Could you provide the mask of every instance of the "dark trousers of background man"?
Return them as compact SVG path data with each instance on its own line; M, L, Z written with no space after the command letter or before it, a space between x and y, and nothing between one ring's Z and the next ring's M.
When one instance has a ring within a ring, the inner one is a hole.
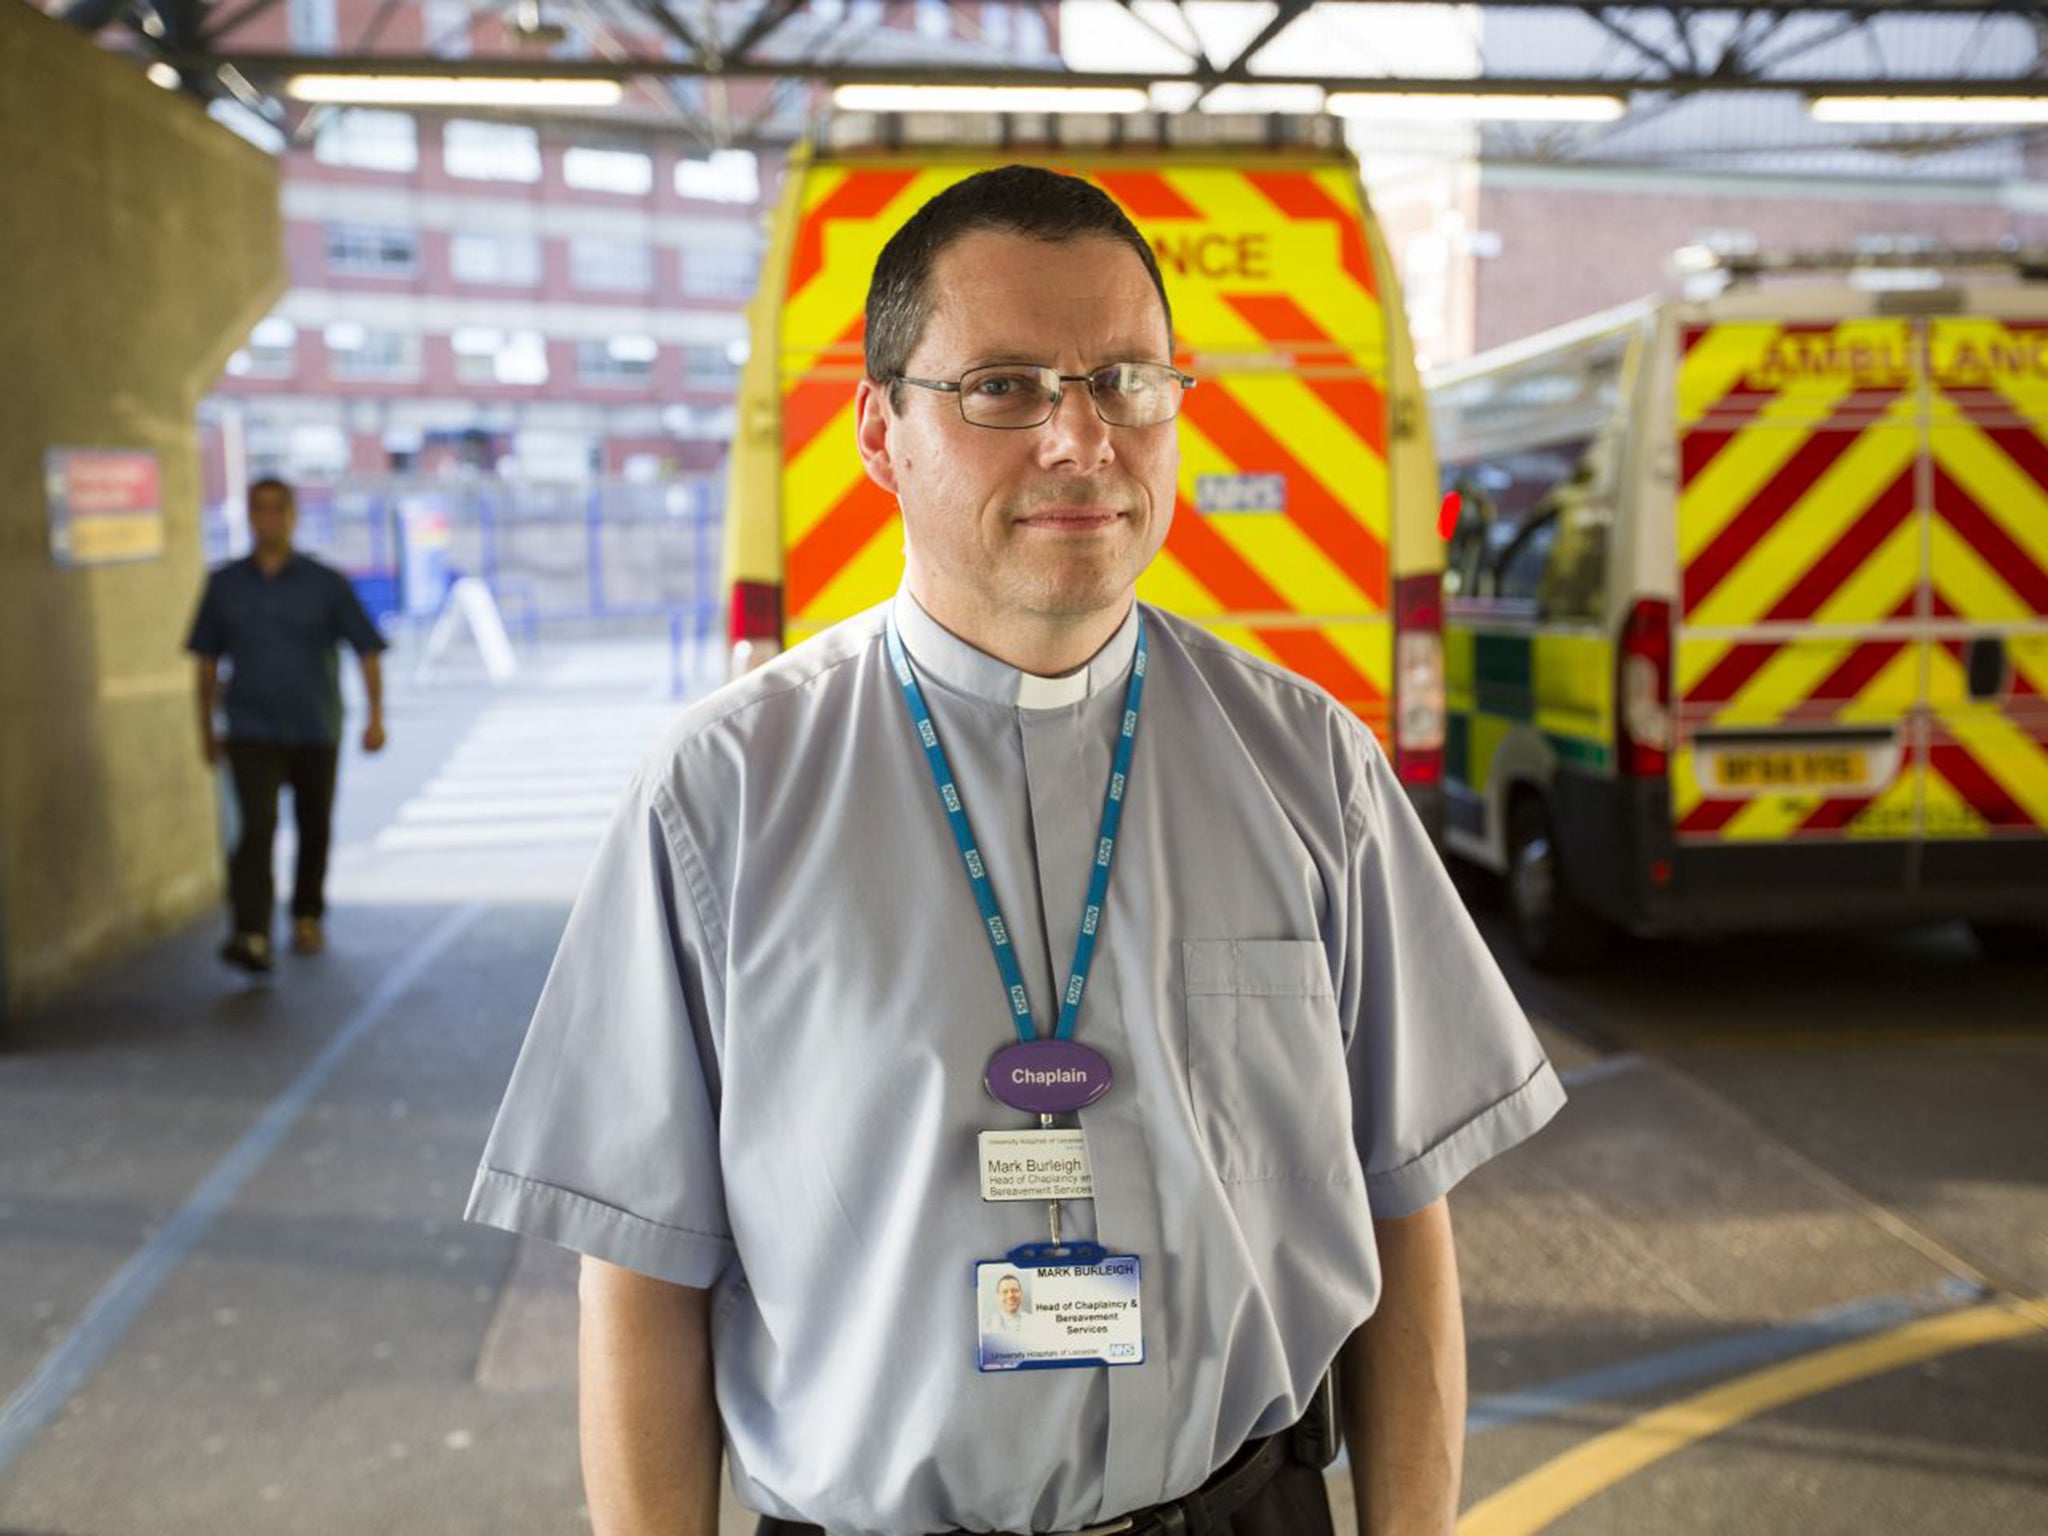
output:
M319 919L324 915L324 889L339 752L336 746L230 741L225 745L240 815L240 836L229 862L230 897L236 931L269 935L275 899L273 861L280 788L291 786L298 839L291 917Z

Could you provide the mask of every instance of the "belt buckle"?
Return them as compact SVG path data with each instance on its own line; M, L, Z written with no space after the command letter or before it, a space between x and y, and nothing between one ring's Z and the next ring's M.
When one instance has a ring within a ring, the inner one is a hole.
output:
M1133 1531L1136 1525L1135 1517L1127 1516L1107 1523L1087 1527L1072 1533L1072 1536L1115 1536Z

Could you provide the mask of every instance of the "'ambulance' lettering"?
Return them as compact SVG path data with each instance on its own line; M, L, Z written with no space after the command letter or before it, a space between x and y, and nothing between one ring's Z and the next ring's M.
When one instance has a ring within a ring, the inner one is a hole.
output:
M2048 378L2048 331L2032 331L1980 339L1960 338L1950 347L1942 347L1935 357L1936 380L1943 385L1987 385L1997 379Z
M1831 336L1795 336L1780 337L1763 356L1752 382L1760 390L1778 390L1801 380L1824 379L1834 382L1848 381L1859 387L1874 385L1902 386L1912 375L1912 352L1905 338L1883 341L1841 340Z
M1270 276L1267 236L1259 232L1236 235L1204 233L1175 235L1154 235L1152 242L1160 265L1183 276L1192 275L1213 279L1234 277L1261 280Z

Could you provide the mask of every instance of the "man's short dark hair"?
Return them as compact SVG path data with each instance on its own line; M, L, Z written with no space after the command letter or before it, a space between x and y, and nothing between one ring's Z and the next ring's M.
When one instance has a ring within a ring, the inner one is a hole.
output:
M288 509L296 509L296 490L290 483L276 476L264 476L253 481L248 488L246 500L252 504L258 492L268 489L280 492L284 498Z
M1160 270L1149 243L1115 201L1086 180L1036 167L1015 164L971 175L943 191L919 208L888 242L877 260L866 302L865 359L869 380L897 386L933 310L928 281L938 257L955 242L974 232L1008 233L1055 244L1086 238L1105 238L1124 243L1138 255L1160 299L1171 343L1172 317Z

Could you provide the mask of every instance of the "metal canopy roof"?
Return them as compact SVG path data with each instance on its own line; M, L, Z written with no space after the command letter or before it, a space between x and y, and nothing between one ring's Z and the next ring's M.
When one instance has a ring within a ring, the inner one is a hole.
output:
M1872 0L1801 4L1559 4L1552 0L1492 0L1482 6L1404 3L1468 15L1477 72L1394 77L1369 56L1335 57L1326 73L1277 72L1268 66L1291 31L1333 4L1367 17L1389 11L1392 0L1277 0L1257 34L1226 51L1205 45L1180 0L1113 3L1178 58L1170 67L1078 72L1051 58L1017 60L1002 48L855 22L800 0L474 0L473 13L510 18L530 41L490 55L392 52L378 43L399 0L389 0L359 38L342 38L332 53L283 53L247 47L253 25L284 0L64 0L56 14L94 31L125 16L131 29L115 45L178 69L185 89L206 97L232 96L278 122L293 119L275 95L286 78L299 73L613 79L635 83L616 125L642 131L666 124L714 144L785 142L802 128L802 114L788 109L805 84L880 83L1153 85L1176 81L1202 95L1225 83L1296 84L1384 93L1627 94L1632 110L1614 125L1487 132L1488 155L1560 162L1620 156L1635 163L1669 163L1697 147L1695 131L1644 131L1679 109L1720 102L1709 138L1743 137L1731 101L1760 108L1775 143L1801 149L1843 145L1919 160L1993 142L2016 154L2042 130L2018 128L1810 135L1797 99L1820 92L1905 96L2036 96L2048 92L2048 4L2040 0ZM781 82L770 109L733 110L718 91L691 96L676 86L685 80ZM1070 6L1063 22L1070 38L1086 20Z

